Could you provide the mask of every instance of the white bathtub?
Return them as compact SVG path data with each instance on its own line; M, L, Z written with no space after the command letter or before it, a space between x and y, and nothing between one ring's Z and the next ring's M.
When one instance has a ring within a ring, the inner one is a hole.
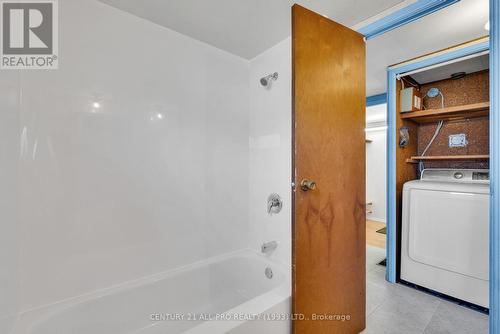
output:
M260 255L245 251L211 259L158 275L125 284L121 286L76 298L27 312L19 316L12 334L164 334L187 333L192 334L229 333L267 333L285 334L289 332L290 324L286 321L252 321L253 315L271 312L290 313L290 283L289 269ZM270 279L266 277L265 270L268 266L272 269L274 276Z

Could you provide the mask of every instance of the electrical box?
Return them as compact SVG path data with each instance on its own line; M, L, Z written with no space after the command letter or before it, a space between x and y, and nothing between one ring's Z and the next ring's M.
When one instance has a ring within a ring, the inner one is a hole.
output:
M454 134L449 136L449 147L466 147L468 143L465 134Z
M408 112L420 110L422 109L422 100L420 92L415 88L414 87L410 87L405 89L401 90L400 94L401 112Z

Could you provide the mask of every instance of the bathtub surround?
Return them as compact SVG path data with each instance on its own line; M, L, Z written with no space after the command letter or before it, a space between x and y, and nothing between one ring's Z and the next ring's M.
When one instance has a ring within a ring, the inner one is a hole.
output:
M17 181L19 177L18 169L19 145L19 116L18 112L20 105L19 77L15 71L2 71L0 78L0 131L2 140L0 140L0 184L0 212L2 218L0 224L0 276L0 333L8 333L14 321L14 316L19 308L19 234L17 202Z
M3 72L0 78L1 161L0 176L7 187L2 187L2 223L0 227L0 256L4 265L0 268L0 333L9 333L14 315L56 303L94 294L99 291L167 272L179 267L248 248L258 253L263 242L276 240L279 246L269 259L290 264L290 61L289 38L251 62L96 1L59 1L59 70ZM284 207L280 213L269 217L266 210L267 197L274 192L283 197ZM258 81L262 76L279 71L279 79L267 90ZM266 280L263 267L259 274Z
M252 249L260 248L263 242L276 239L278 246L272 256L282 262L291 265L291 193L290 189L291 173L291 39L288 38L250 61L250 73L249 82L250 96L249 129L250 133L249 204L249 225L250 243ZM266 212L266 200L271 193L276 193L280 195L283 201L283 207L280 213L271 215ZM279 76L270 89L262 86L260 80L264 74L278 72Z
M20 72L20 88L23 92L18 113L21 120L19 202L27 209L20 212L20 310L34 308L95 290L153 274L240 248L246 242L241 231L247 230L246 201L248 191L247 94L248 65L241 59L95 1L71 1L60 2L60 67L58 71Z

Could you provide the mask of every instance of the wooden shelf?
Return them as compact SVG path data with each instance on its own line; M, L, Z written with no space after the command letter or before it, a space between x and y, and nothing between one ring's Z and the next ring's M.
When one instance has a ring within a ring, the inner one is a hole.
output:
M421 161L470 161L483 160L487 160L489 159L489 155L450 155L446 156L413 156L409 159L405 159L407 163L417 163Z
M400 114L401 119L405 119L420 123L436 122L440 120L455 120L471 118L488 116L490 104L489 102L481 102L483 103L478 103L460 106L451 107L439 109L430 109L418 111L401 113Z

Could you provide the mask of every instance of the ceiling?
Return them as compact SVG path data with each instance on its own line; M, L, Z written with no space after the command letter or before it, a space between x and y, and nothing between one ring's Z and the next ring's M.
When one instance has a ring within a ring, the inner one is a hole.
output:
M251 59L290 35L290 6L295 2L347 26L360 26L360 23L393 7L415 2L414 0L237 0L115 0L98 0L125 11L247 59ZM487 35L484 25L488 19L488 0L462 0L457 3L402 27L367 41L367 97L386 92L386 67L425 54Z
M425 17L372 39L367 42L367 97L386 92L387 80L386 67L418 56L423 55L484 36L489 34L483 27L488 20L488 0L462 0L457 3Z
M411 74L411 77L415 80L420 84L424 84L446 79L449 79L453 73L464 72L468 74L488 69L489 67L489 57L487 54L472 58L431 69L421 72Z
M290 8L293 3L297 3L328 17L347 26L351 26L404 1L402 0L310 0L201 0L99 0L102 2L181 33L247 59L251 59L289 36L291 23L290 14Z

